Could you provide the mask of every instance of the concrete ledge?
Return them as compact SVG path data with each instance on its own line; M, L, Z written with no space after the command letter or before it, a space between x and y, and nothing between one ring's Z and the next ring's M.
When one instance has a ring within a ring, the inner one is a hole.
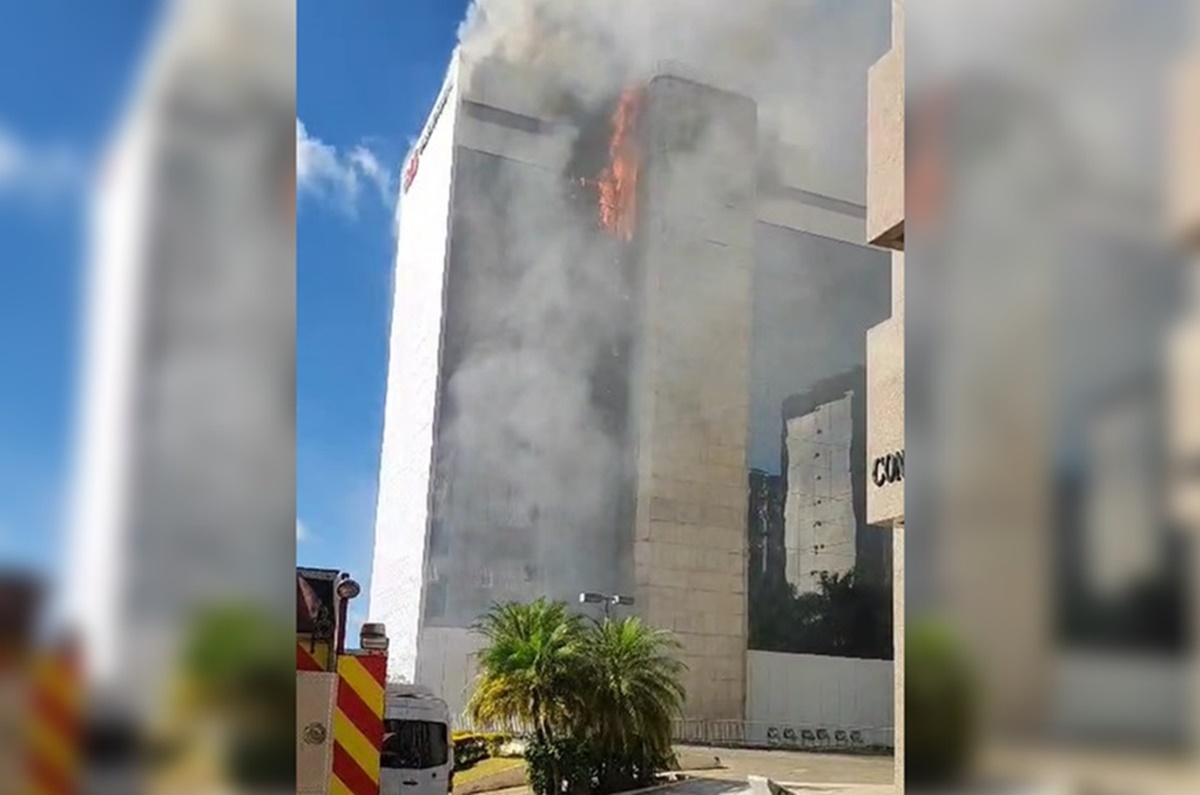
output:
M900 250L904 248L905 186L904 64L903 50L894 48L870 68L868 75L868 124L866 237L870 244Z
M1194 56L1176 67L1171 88L1170 151L1171 162L1170 207L1171 232L1180 243L1195 248L1200 246L1200 59Z

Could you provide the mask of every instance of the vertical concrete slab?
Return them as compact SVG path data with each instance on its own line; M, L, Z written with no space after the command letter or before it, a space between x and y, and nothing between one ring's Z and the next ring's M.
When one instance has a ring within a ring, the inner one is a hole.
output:
M755 203L757 109L749 99L672 76L661 76L648 85L644 107L646 154L641 180L642 211L637 236L642 282L641 328L634 389L634 409L638 428L635 575L639 612L649 623L674 631L684 645L689 719L741 720L744 714L747 625L745 576L746 454Z
M1173 103L1170 124L1170 154L1172 161L1170 172L1170 221L1177 238L1193 246L1200 245L1200 147L1195 144L1200 138L1200 57L1194 57L1179 65L1171 87Z
M904 65L903 48L892 47L868 72L868 115L867 191L868 197L866 228L868 242L884 247L902 250L904 237L905 144L904 125Z
M887 456L904 455L905 423L904 396L904 288L905 140L904 0L892 0L892 48L868 72L867 242L893 250L892 273L892 317L868 332L868 426L867 465L872 476L868 489L867 522L888 528L893 537L893 610L894 786L899 793L904 791L905 681L905 514L903 477L887 477Z

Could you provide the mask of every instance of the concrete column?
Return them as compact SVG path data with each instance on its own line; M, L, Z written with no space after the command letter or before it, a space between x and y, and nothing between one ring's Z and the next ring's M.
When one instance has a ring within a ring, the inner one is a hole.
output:
M1192 552L1189 576L1193 630L1200 637L1200 409L1200 304L1200 139L1200 58L1194 55L1182 62L1173 77L1169 144L1171 161L1169 192L1169 221L1176 239L1190 251L1189 274L1191 299L1168 344L1167 387L1166 392L1169 429L1168 445L1171 508L1175 517L1192 535ZM1191 736L1194 753L1200 758L1200 660L1193 657L1192 672L1193 702Z
M745 711L747 622L746 585L746 449L749 397L748 384L756 212L757 109L751 100L676 77L662 76L648 86L643 109L645 149L640 196L643 203L635 238L641 282L641 309L633 395L638 444L634 564L638 612L653 625L673 631L684 644L688 718L742 721Z
M905 523L903 519L894 523L892 530L893 540L893 600L894 668L893 678L894 694L894 779L898 793L902 793L905 776L904 754L905 718L905 631L905 548L904 537Z
M867 231L867 239L870 244L902 251L904 247L905 145L904 110L904 82L903 13L901 9L898 22L895 13L903 4L895 1L893 7L893 48L869 69L868 76Z
M904 83L904 1L892 0L892 48L868 72L868 153L866 238L869 243L893 250L892 274L893 316L869 331L867 340L868 382L868 472L872 472L876 460L883 456L904 452L904 217L905 176ZM904 791L904 659L905 606L904 481L878 484L874 481L869 485L867 515L869 523L889 528L893 536L894 728L894 779L897 792Z
M892 21L891 30L892 34L891 43L893 48L903 49L904 43L904 26L905 0L892 0Z

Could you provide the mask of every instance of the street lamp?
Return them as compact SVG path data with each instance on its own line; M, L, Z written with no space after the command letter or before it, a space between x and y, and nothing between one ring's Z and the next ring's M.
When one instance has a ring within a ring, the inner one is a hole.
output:
M345 650L345 636L347 624L349 602L359 596L361 592L361 586L346 573L341 573L338 578L337 584L335 588L337 607L337 626L336 651L340 656Z
M595 592L582 592L579 597L580 604L595 603L604 604L605 619L609 620L612 606L630 606L636 603L634 597L615 594L607 594Z

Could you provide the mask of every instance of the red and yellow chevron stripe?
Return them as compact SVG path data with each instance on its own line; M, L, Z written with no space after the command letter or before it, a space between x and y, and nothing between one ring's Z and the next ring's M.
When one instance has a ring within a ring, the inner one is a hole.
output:
M334 748L330 791L332 795L377 795L379 790L387 659L385 655L353 652L338 657L338 689L333 731Z
M72 795L80 790L81 755L80 747L83 694L78 657L72 647L64 646L39 656L32 668L29 720L26 795Z
M332 667L329 662L330 652L330 646L326 643L314 643L304 638L297 640L297 670L301 672L315 672L328 671Z

